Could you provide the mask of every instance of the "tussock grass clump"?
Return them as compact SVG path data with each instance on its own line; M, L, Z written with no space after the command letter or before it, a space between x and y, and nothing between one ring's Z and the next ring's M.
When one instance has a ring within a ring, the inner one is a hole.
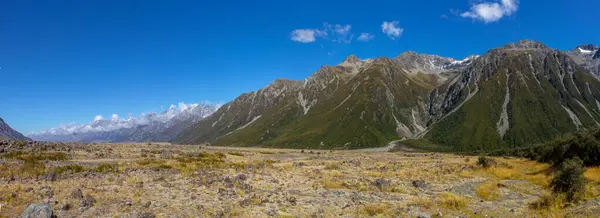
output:
M361 210L363 213L369 216L374 216L379 215L386 214L388 210L388 207L384 205L380 204L368 204L370 205L365 205Z
M544 194L537 200L529 204L530 209L539 210L550 212L555 211L560 211L563 209L566 200L565 195L560 194L558 195Z
M485 182L478 186L476 190L475 191L478 196L485 200L490 201L497 200L500 196L499 189L499 185L498 181L487 181L489 182Z
M341 168L341 163L337 162L330 162L332 163L327 163L324 169L329 170L340 170Z
M93 169L97 172L102 172L100 173L107 172L117 172L118 170L118 165L116 164L101 164L97 166Z
M335 179L325 178L322 183L325 188L328 189L342 189L344 188L344 184L342 181Z
M448 209L455 210L459 210L467 206L467 200L463 197L447 192L446 193L442 193L437 197L439 197L440 205L445 208Z
M431 199L420 197L416 197L418 198L413 199L408 202L407 206L413 206L422 208L427 209L431 208L434 204L434 203Z

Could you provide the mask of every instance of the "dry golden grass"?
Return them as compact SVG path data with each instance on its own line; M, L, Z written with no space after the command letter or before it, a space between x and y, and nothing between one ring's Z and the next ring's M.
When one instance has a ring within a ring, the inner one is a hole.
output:
M454 210L459 210L465 208L467 205L467 199L461 196L452 193L446 192L447 193L442 193L438 195L440 205L445 208L447 209Z
M488 181L481 184L477 187L476 191L475 191L477 195L483 199L488 201L492 201L497 200L500 196L499 189L498 185L499 185L498 181L494 180L490 181Z
M368 204L370 205L366 205L361 208L361 212L366 215L370 216L383 215L387 213L388 213L388 206L381 204Z
M44 181L35 183L17 178L16 183L0 180L0 204L12 209L2 212L11 217L18 216L28 204L43 201L41 187L48 185L54 189L54 199L60 202L70 202L69 194L74 187L81 188L85 194L92 194L99 201L88 211L82 212L76 208L68 211L68 217L92 216L125 217L137 211L149 211L160 217L220 216L231 217L266 217L274 212L274 217L337 217L416 217L419 212L434 214L442 211L445 217L454 217L478 213L474 216L515 217L539 217L556 212L555 203L541 200L532 207L522 202L537 202L540 193L549 193L549 187L545 186L552 174L545 165L522 159L509 159L497 158L497 166L484 169L475 165L477 158L446 154L414 153L371 153L352 151L339 151L315 155L297 150L280 150L274 149L208 147L150 144L145 143L128 146L108 144L98 144L99 150L111 150L112 154L98 158L97 154L84 150L79 150L69 153L74 159L66 161L49 161L40 173L55 170L66 172L77 172L81 170L76 164L83 166L83 171L90 171L92 176L83 176L85 173L63 175L55 181ZM22 161L11 160L0 163L0 176L6 170L18 171L23 165ZM597 182L589 182L586 200L596 196L600 187ZM591 181L596 181L598 169L588 169L585 176ZM415 180L425 180L428 187L417 189L410 183ZM376 179L383 179L391 183L387 188L376 187ZM519 199L500 198L500 193L509 193ZM461 196L465 191L480 196L476 198ZM124 207L120 204L125 200L133 202L132 206ZM498 182L508 184L507 188L497 187ZM27 193L22 189L30 187L35 189ZM245 175L245 180L238 180L238 175ZM154 206L155 201L167 206ZM511 212L506 208L516 208L517 212ZM149 158L139 158L145 152ZM141 206L152 200L151 206ZM492 204L481 199L497 201ZM301 162L306 165L293 164ZM164 157L165 150L169 155ZM477 186L482 181L488 181Z
M600 183L600 167L591 167L587 168L584 174L584 177L588 180L593 183Z
M547 216L554 217L564 217L563 213L564 213L563 209L567 198L563 195L558 195L544 194L537 200L529 204L529 207L534 210L532 214Z
M322 181L323 186L327 189L340 189L344 188L344 184L341 180L327 178Z
M433 204L435 203L432 199L419 197L418 197L411 199L407 204L407 206L411 206L420 207L426 209L428 209L435 205Z

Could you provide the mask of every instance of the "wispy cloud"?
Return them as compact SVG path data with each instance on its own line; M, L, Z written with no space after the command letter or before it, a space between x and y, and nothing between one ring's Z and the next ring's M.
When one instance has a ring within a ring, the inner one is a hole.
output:
M375 34L369 33L361 33L357 39L359 41L367 42L373 40L375 36L373 35Z
M496 22L505 16L509 16L517 12L518 8L519 0L502 0L498 2L485 2L472 5L469 11L464 12L459 14L461 17L470 18L477 21L482 21L485 23Z
M335 24L323 23L323 28L305 29L297 29L292 31L290 39L297 42L304 43L310 43L315 42L319 38L333 42L340 43L344 43L348 44L352 42L354 36L351 32L352 25L346 24L345 25L339 24Z
M381 26L383 34L384 33L390 37L391 39L395 39L400 37L402 34L404 30L403 28L399 27L399 21L393 21L389 22L385 21Z

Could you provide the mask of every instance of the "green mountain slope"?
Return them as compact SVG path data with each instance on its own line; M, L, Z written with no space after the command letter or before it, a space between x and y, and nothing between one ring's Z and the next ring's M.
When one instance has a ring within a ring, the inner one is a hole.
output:
M433 92L432 97L438 102L433 110L440 114L424 137L434 142L451 146L457 150L467 151L478 150L488 150L509 147L516 147L549 140L566 132L571 132L584 128L597 127L600 119L600 105L596 99L600 99L600 82L563 53L548 48L539 42L529 41L522 41L492 50L477 60L455 80Z
M426 98L432 86L425 83L417 78L413 79L389 59L377 59L372 62L369 68L354 76L346 82L339 85L335 82L330 83L320 95L307 113L303 114L303 107L299 107L292 97L273 108L267 114L247 128L224 137L215 143L221 145L263 145L268 146L334 148L353 148L378 146L401 137L411 137L423 125L420 120L413 121L413 113L417 119L424 113Z
M341 65L323 67L310 77L300 86L296 86L284 95L279 96L254 119L244 115L248 106L240 107L239 112L228 112L227 108L231 105L237 105L247 96L243 95L229 104L224 106L214 115L198 123L192 128L180 135L175 143L197 143L208 142L218 145L291 147L314 148L352 148L381 146L392 140L404 137L414 137L423 130L427 119L426 104L429 92L447 78L455 76L457 73L447 72L442 76L423 66L429 63L423 59L437 61L439 65L453 61L436 56L420 55L413 52L408 52L396 58L381 58L362 61L353 56L348 57ZM227 129L217 123L214 128L210 126L224 116L227 123L236 123ZM407 65L405 61L418 59L422 64Z

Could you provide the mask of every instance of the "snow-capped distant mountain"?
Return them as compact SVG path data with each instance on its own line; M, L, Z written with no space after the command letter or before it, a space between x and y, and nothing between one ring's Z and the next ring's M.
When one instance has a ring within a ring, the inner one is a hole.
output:
M215 105L191 104L180 103L177 105L171 105L168 110L158 113L143 114L138 117L129 117L126 119L121 119L115 114L108 119L104 119L100 116L96 116L92 122L88 124L78 124L74 123L63 125L58 127L27 135L32 139L40 141L67 141L90 142L122 142L135 141L139 142L146 141L168 141L175 137L181 130L210 115L219 108Z
M592 44L583 44L585 45L580 45L575 48L571 50L566 52L577 64L589 70L593 74L600 79L600 48Z

